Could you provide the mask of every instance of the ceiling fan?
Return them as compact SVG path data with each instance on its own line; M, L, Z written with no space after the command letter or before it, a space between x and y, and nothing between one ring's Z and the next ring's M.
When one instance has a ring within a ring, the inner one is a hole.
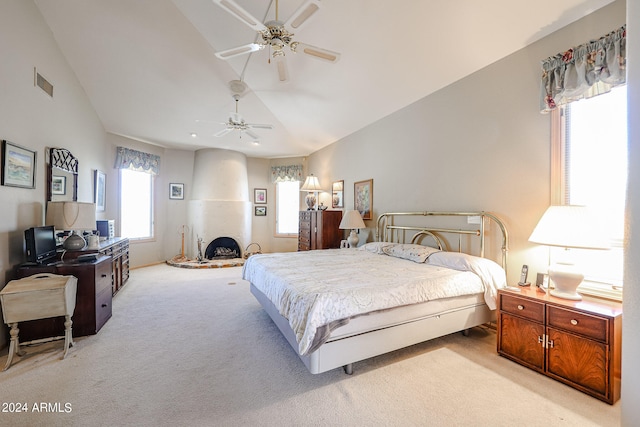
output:
M260 124L246 123L243 117L238 112L238 103L242 93L234 93L232 96L235 101L235 112L231 112L227 121L223 123L226 127L222 130L213 135L216 137L221 137L235 130L240 131L240 139L243 133L247 135L255 142L259 141L259 136L250 129L273 129L273 126L269 124ZM245 85L239 81L232 81L230 84L233 89L234 85L240 84Z
M276 0L276 19L262 23L240 6L233 0L212 0L218 5L243 23L258 32L259 38L256 42L214 53L219 59L228 59L239 55L251 53L265 48L270 47L277 68L279 80L284 83L289 80L288 70L285 58L284 48L288 46L293 53L302 52L315 58L334 63L340 58L340 54L329 50L320 48L304 43L293 41L294 31L302 27L320 8L319 0L306 0L285 23L278 20L278 0Z

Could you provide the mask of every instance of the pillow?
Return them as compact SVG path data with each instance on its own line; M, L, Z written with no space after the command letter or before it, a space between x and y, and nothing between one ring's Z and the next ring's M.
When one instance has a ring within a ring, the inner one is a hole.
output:
M409 260L419 263L423 263L433 254L440 251L440 249L430 247L416 244L397 244L393 246L383 248L384 253L391 256Z
M438 266L446 267L457 270L464 271L470 271L479 276L485 288L484 297L485 301L490 309L494 310L496 306L497 289L506 287L506 274L504 269L498 264L491 260L467 254L455 252L443 252L431 255L428 260L428 264Z
M358 250L362 250L378 254L384 254L384 248L393 246L398 244L397 243L385 242L370 242L356 248Z

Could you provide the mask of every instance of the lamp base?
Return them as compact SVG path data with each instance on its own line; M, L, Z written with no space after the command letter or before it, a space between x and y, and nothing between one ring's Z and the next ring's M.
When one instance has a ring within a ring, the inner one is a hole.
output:
M350 247L352 248L356 248L359 242L359 239L355 231L356 230L351 230L351 231L347 239L348 242Z
M574 265L570 264L558 263L549 267L549 279L555 284L555 288L550 291L550 295L560 298L572 300L582 300L582 296L577 293L576 289L580 285L584 278L583 274L575 269Z
M310 192L309 192L305 198L305 202L308 208L306 209L309 210L314 210L314 207L316 203L316 198L314 194Z
M78 250L82 250L86 248L87 244L86 240L81 236L72 231L70 235L65 239L62 246L65 250L69 250L73 251Z

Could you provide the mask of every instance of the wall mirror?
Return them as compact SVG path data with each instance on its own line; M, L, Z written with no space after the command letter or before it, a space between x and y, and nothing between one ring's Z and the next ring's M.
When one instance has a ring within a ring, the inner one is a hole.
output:
M343 198L344 180L339 180L341 181L336 181L332 183L332 208L344 208Z
M47 201L77 201L78 159L69 151L62 148L50 148L49 153L47 166Z

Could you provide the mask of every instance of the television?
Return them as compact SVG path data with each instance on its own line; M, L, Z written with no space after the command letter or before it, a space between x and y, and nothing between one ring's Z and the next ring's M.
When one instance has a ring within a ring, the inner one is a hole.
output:
M27 229L24 233L25 237L27 262L42 264L56 257L56 249L57 243L55 235L54 226L41 226Z

